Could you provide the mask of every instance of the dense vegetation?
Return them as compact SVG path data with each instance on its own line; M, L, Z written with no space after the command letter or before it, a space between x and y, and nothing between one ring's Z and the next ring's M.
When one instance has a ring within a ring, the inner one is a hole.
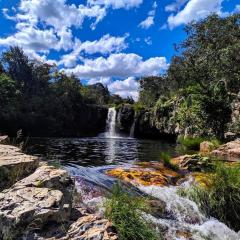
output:
M111 220L114 226L117 230L120 240L153 240L162 239L157 234L150 224L145 220L143 216L143 212L148 210L147 202L143 198L130 195L129 193L124 190L122 186L118 182L113 188L112 194L107 200L105 207L106 208L105 213L106 217Z
M232 108L231 107L232 102L237 99L237 95L240 90L240 59L239 55L240 49L240 14L235 14L224 18L213 15L201 21L189 24L185 29L187 36L186 40L176 47L177 55L173 57L169 68L165 75L157 77L147 77L140 80L140 94L139 103L146 109L151 109L153 116L151 122L156 122L155 125L159 127L167 125L171 125L179 128L182 135L199 136L214 136L223 139L227 128L231 119Z
M24 135L47 136L74 136L96 134L104 128L107 111L104 106L108 104L117 104L128 101L122 99L118 96L112 96L106 87L101 84L97 84L89 86L83 86L79 80L74 75L68 76L63 72L59 72L56 66L29 59L19 47L12 47L7 51L2 54L0 64L0 133L6 133L14 136L19 129L23 129Z
M192 187L188 190L181 193L187 196L194 201L197 202L202 211L208 216L214 217L227 224L229 227L238 231L240 230L240 166L228 166L223 164L219 164L215 167L215 171L211 174L209 174L208 179L209 185L205 188L197 185Z

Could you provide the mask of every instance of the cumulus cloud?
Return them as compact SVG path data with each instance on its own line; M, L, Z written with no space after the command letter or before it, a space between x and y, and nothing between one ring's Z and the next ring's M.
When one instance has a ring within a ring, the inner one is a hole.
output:
M115 52L119 52L126 48L127 48L127 43L126 45L125 40L128 35L126 35L123 37L114 37L107 34L108 35L104 35L101 39L93 41L86 41L82 43L80 41L76 41L76 45L72 48L74 49L70 54L64 55L59 63L63 64L67 67L74 67L76 64L78 59L81 59L80 53L83 52L89 54L93 54L97 53L104 54L109 54Z
M203 18L214 12L214 13L221 14L221 5L223 1L224 0L189 0L185 7L181 10L175 15L170 15L168 19L168 24L170 28L171 29L172 29L180 25L189 23L193 20L198 20Z
M157 4L155 1L154 3L151 11L149 11L148 16L148 17L139 24L139 28L140 27L144 29L147 29L151 27L153 24L154 26L154 21L156 13L157 5Z
M117 80L108 85L108 88L111 93L116 94L124 98L131 97L136 101L138 99L139 95L139 84L137 80L134 77L130 77L124 80Z
M99 6L112 7L114 9L124 8L128 9L133 7L137 7L142 4L143 0L88 0L88 4L91 5Z
M138 76L153 75L157 75L168 68L167 61L165 57L156 57L148 59L144 61L142 57L136 54L131 53L131 54L120 53L116 54L112 54L106 58L101 57L94 59L83 59L83 64L79 64L74 68L69 69L65 69L65 72L69 74L73 73L80 78L91 79L89 78L104 77L120 77L124 78L125 77Z

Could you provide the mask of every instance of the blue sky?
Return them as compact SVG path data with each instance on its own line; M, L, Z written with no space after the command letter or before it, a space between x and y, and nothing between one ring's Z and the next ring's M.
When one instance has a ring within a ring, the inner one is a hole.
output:
M22 47L29 57L56 64L62 70L69 74L73 73L86 84L101 82L108 86L109 90L124 97L131 96L137 99L138 95L138 84L137 79L142 76L158 75L166 70L174 52L173 44L181 42L185 38L184 27L189 21L201 19L214 12L223 17L240 10L240 0L53 0L0 0L0 52L12 45L17 45Z

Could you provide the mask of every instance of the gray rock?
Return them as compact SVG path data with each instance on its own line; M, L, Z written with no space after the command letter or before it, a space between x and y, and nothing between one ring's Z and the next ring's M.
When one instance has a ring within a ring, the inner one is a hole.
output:
M0 145L0 191L9 187L19 180L28 175L32 173L38 166L39 162L39 158L37 157L27 155L22 153L20 149L19 148L7 145Z

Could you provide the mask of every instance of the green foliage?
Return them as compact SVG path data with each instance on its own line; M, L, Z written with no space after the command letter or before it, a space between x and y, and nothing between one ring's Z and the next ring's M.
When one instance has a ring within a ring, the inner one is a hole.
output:
M138 114L146 110L145 106L139 102L138 102L133 105L134 111L137 115Z
M178 142L189 150L193 150L198 151L200 148L201 141L202 142L206 140L206 138L198 137L179 137L178 140Z
M148 209L146 202L143 198L133 196L123 190L119 183L114 186L111 197L107 199L106 206L105 214L108 219L112 221L113 225L117 230L120 240L159 240L159 238L151 226L143 217L141 212Z
M201 209L206 215L214 217L227 224L231 228L237 231L240 231L240 166L229 166L222 164L218 164L215 168L215 172L209 176L210 185L207 189L199 186L194 186L188 190L181 193L187 196L194 201L197 202Z
M168 168L173 170L174 171L178 171L179 169L179 167L171 162L171 158L169 154L164 152L163 151L160 155L160 157L163 162L164 166Z
M164 77L145 77L140 80L140 91L139 102L143 105L147 107L153 107L156 102L161 95L165 94L168 87L169 87L169 83L167 83L167 79Z

